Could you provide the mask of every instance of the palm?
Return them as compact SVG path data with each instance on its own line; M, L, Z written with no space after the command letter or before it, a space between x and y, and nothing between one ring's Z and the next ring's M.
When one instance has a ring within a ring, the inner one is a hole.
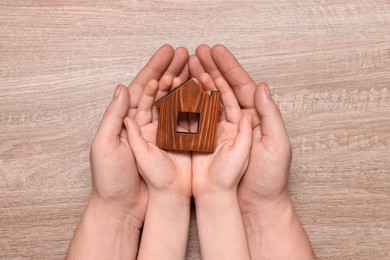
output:
M226 121L218 122L217 131L216 147L214 153L208 154L194 153L192 157L193 165L193 193L196 198L200 194L211 192L212 187L217 186L221 186L228 188L232 186L237 178L237 176L230 174L233 164L236 161L231 159L231 152L238 129L238 126Z
M258 198L262 201L271 201L278 198L281 194L287 190L287 186L291 156L291 152L288 144L283 144L281 145L269 138L257 138L260 133L260 126L257 126L254 130L255 136L251 150L248 168L239 185L238 190L238 194L241 204L245 205L242 209L244 213L254 210L255 206L250 204L252 203L254 198ZM256 207L259 207L257 202Z
M145 216L147 200L147 192L145 184L139 175L135 164L134 157L127 140L125 131L116 130L118 135L107 138L107 134L114 125L108 123L107 119L113 111L111 105L104 117L92 144L91 153L92 186L93 184L92 194L94 199L96 198L104 204L112 206L121 212L137 219L142 222ZM128 101L128 96L124 93L121 98ZM115 122L120 128L121 122ZM124 105L128 102L124 100Z
M144 182L138 173L133 155L126 137L126 133L122 131L121 135L110 143L103 145L100 144L101 141L97 138L93 141L91 152L91 164L93 175L93 192L104 202L115 207L124 212L140 220L144 219L146 209L147 193L146 187Z
M157 189L165 187L167 184L173 186L171 187L186 195L190 196L191 192L189 183L191 180L191 158L189 153L182 153L170 151L165 151L160 149L155 145L156 143L157 128L158 124L157 119L154 119L151 123L143 126L140 129L141 134L149 146L150 156L150 160L146 161L138 161L140 172L147 182Z

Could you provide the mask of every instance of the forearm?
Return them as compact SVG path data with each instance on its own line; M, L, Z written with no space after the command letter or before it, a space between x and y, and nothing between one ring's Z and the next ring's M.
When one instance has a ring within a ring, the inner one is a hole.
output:
M202 255L202 259L250 259L245 233L236 193L232 192L233 193L217 193L210 195L205 195L198 199L195 199L197 216L198 229L201 251Z
M97 205L90 200L77 228L65 259L136 259L139 242L140 230L142 225L139 221L128 217L116 216L107 213L109 211L100 206Z
M308 238L288 196L286 196L267 207L262 208L257 211L243 217L246 232L249 243L250 252L252 259L298 259L307 260L316 259L315 255L312 249Z
M187 242L190 217L190 198L182 196L178 196L173 194L150 194L140 248L138 259L159 259L163 260L180 259L185 259L186 246Z

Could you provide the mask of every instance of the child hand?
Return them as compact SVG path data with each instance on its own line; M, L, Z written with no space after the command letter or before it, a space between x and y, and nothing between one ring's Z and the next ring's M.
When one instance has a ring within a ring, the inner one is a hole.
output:
M190 213L191 183L191 156L190 152L182 153L162 150L156 146L156 139L158 123L157 109L153 106L158 90L165 89L165 83L171 86L173 82L159 82L153 79L146 86L142 94L137 111L133 118L126 118L125 121L130 146L134 153L140 173L147 184L149 194L149 198L147 211L141 244L139 252L138 259L184 259L189 225ZM187 122L185 128L189 127ZM181 83L178 80L177 85Z
M156 146L156 141L158 122L158 118L156 109L153 105L157 92L161 88L158 81L153 80L148 82L142 94L137 111L133 118L126 118L125 121L128 137L128 141L133 152L141 175L147 184L150 195L162 193L168 193L189 198L191 197L191 158L190 153L179 153L162 150Z
M209 154L201 153L193 153L192 158L192 189L195 200L200 244L203 259L215 259L216 257L222 259L249 259L250 257L237 197L237 187L240 180L247 167L252 136L251 121L251 116L246 114L242 113L237 101L226 81L221 78L214 83L208 74L203 74L199 77L202 85L212 89L216 87L220 91L224 110L217 125L216 146L215 151Z
M226 81L221 78L214 83L208 74L202 74L200 78L202 85L212 89L216 89L220 90L222 102L224 106L224 111L217 125L216 146L214 153L193 153L192 158L192 170L193 174L192 189L194 198L198 199L206 195L221 192L227 192L236 194L238 184L247 167L252 136L251 121L251 116L246 114L242 113L234 94L231 90Z

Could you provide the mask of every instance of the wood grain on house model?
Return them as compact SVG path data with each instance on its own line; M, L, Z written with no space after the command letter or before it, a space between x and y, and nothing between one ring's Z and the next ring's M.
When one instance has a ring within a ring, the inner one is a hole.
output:
M213 152L215 147L216 131L219 115L222 110L220 102L220 92L213 92L209 95L193 80L188 81L154 103L159 107L159 115L157 141L157 146L163 149L187 151ZM196 115L191 119L198 119L197 125L197 129L185 131L178 129L178 121L180 113Z

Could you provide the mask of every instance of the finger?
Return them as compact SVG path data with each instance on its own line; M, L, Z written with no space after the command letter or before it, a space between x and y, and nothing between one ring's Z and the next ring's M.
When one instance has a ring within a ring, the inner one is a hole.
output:
M97 131L96 138L97 138L103 141L114 142L121 132L123 125L123 120L127 114L129 103L129 96L126 87L123 85L118 85L115 92L113 99L107 108L104 114Z
M260 116L261 124L261 131L262 137L269 137L279 141L285 141L286 137L288 139L283 120L281 116L280 111L278 107L271 97L269 89L267 83L262 83L256 88L255 97L255 103L257 112Z
M188 81L190 76L189 69L189 64L187 61L184 67L180 73L177 77L180 78L182 83Z
M172 91L181 85L185 82L189 80L189 68L188 61L185 65L185 66L178 76L174 78L173 77L172 85L170 89L170 91Z
M171 90L170 91L174 90L175 89L180 86L183 82L181 78L179 77L175 77L172 82Z
M239 120L238 132L233 145L233 148L239 158L239 160L244 160L248 158L252 142L252 115L250 114L246 114Z
M255 92L256 86L255 82L253 80L240 64L230 51L222 45L215 45L211 50L211 55L218 69L222 75L227 81L232 88L236 96L241 107L246 108L254 108L254 101L253 97Z
M210 74L210 75L214 81L218 78L222 77L223 76L213 59L211 52L211 48L207 45L200 45L196 50L195 52L201 63L206 72Z
M174 50L174 56L169 66L166 70L163 76L168 75L175 77L179 75L185 67L186 63L187 64L189 56L188 50L187 49L183 47L180 47Z
M213 80L209 74L208 73L204 73L200 75L199 80L200 83L203 89L207 92L213 91L217 91L217 88Z
M139 100L142 94L144 88L149 81L153 79L160 80L161 77L167 69L171 62L174 56L174 49L169 45L164 45L160 47L129 85L128 88L130 96L130 108L137 108Z
M171 87L173 83L174 77L170 75L164 75L159 81L159 87L156 96L156 100L157 100L163 97L168 94Z
M252 128L253 132L252 130L253 140L257 142L261 142L262 138L262 134L260 125L259 125L254 128ZM253 118L252 120L252 125L253 123Z
M150 80L145 87L141 97L139 101L138 108L135 117L135 121L137 125L141 127L147 124L152 122L152 117L153 105L155 98L159 85L157 80Z
M185 67L188 62L189 54L188 55L188 50L186 48L180 47L181 48L177 48L174 52L174 56L171 62L163 75L160 80L160 84L158 93L157 94L157 98L163 97L164 96L170 91L172 84L174 78L181 74L181 73ZM183 77L182 81L186 80ZM185 73L184 75L181 76L185 76Z
M238 125L241 115L241 109L235 96L232 90L229 86L227 82L222 78L218 78L215 83L216 83L217 89L220 91L221 95L221 99L224 107L226 120L234 124Z
M141 134L140 130L138 126L134 120L128 117L127 116L124 120L124 121L126 128L128 140L131 150L132 150L137 161L143 161L143 157L148 153L149 147L148 143L145 140Z
M199 79L202 74L206 73L206 72L198 57L195 55L191 55L189 59L189 69L190 75L194 78Z

